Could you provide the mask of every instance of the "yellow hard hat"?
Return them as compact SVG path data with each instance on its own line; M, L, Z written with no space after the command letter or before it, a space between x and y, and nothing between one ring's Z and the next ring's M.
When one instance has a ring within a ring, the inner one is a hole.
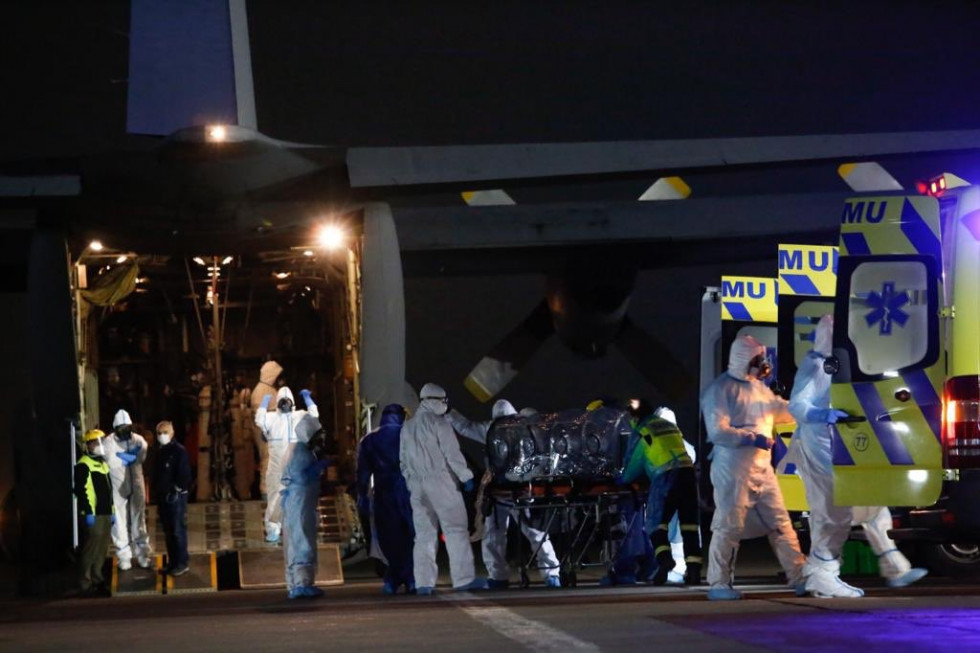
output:
M83 438L83 442L88 442L106 437L104 432L98 429L91 429L84 434Z

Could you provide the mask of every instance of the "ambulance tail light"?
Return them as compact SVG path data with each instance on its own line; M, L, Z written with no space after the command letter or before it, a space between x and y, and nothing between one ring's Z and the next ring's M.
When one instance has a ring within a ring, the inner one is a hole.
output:
M945 466L950 469L965 469L980 468L980 376L963 376L953 378L947 381L944 395L943 436L946 462Z

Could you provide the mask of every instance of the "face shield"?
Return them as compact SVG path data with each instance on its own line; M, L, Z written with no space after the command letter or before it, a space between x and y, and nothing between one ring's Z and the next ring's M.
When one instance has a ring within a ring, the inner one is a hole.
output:
M447 413L449 409L449 401L447 397L423 397L422 402L428 409L438 415L443 415Z
M100 438L88 441L86 444L87 451L90 456L98 458L103 458L106 454L104 443L104 438Z

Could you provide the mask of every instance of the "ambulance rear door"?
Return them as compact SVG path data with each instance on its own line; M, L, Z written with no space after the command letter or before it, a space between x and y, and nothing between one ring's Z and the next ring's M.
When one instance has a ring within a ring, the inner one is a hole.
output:
M833 458L835 474L835 503L841 505L925 506L933 504L940 496L943 478L941 437L942 387L946 367L940 327L940 306L943 298L939 207L935 198L922 196L883 196L848 199L841 217L840 252L835 308L834 355L829 363L837 366L831 390L832 405L853 415L852 421L839 422L833 432Z

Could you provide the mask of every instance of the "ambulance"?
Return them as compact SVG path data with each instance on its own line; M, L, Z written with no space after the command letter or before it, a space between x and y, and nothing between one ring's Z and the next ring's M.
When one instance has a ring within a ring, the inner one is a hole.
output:
M920 196L888 195L848 199L842 208L836 288L833 309L835 324L833 351L824 368L833 375L832 405L854 416L837 425L833 438L835 501L840 505L880 505L908 507L896 513L895 539L919 540L932 566L948 573L980 575L980 328L980 189L948 173L919 185Z

